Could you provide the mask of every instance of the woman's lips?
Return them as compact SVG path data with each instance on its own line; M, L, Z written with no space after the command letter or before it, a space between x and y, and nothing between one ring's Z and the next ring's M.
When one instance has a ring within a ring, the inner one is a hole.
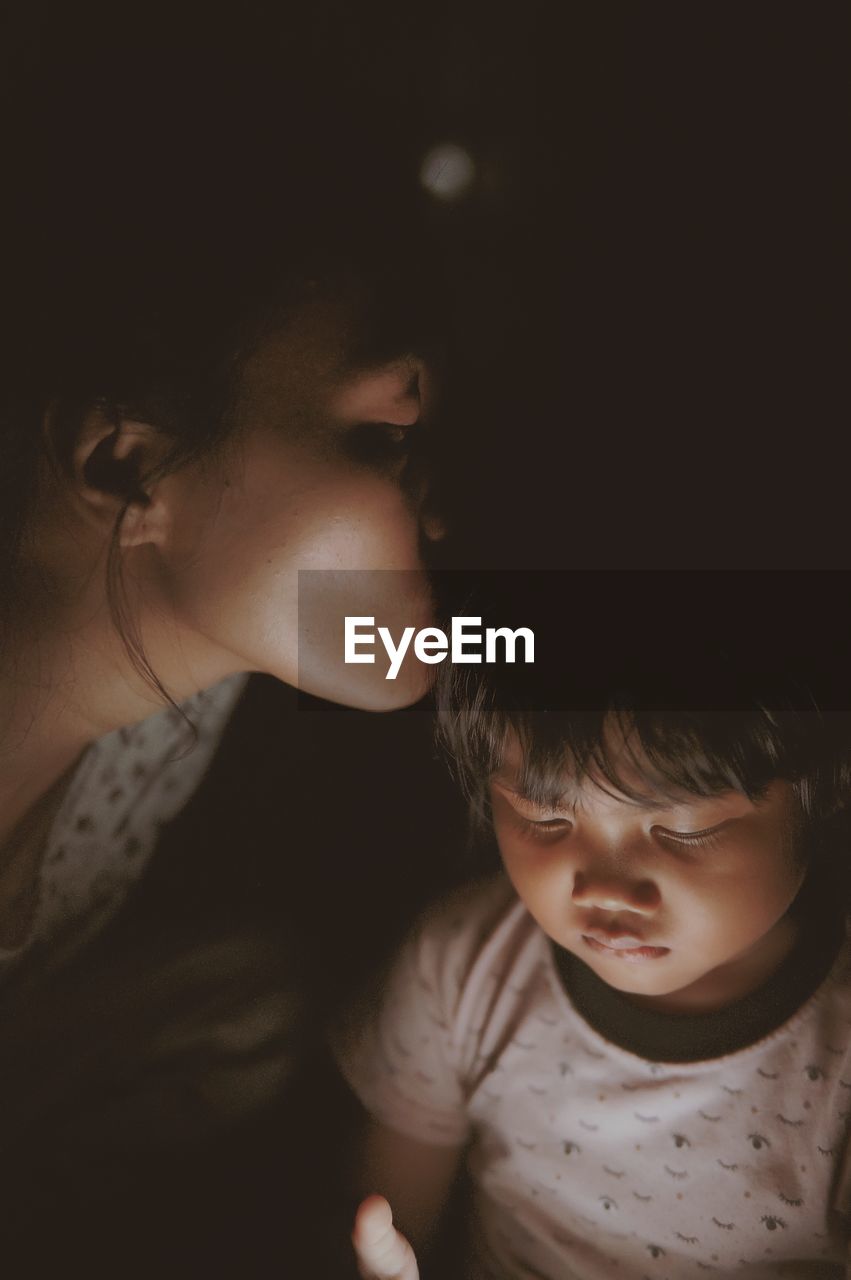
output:
M641 939L630 935L608 935L595 931L581 934L584 943L594 952L627 961L635 962L659 958L668 954L670 949L666 947L650 946L643 943Z

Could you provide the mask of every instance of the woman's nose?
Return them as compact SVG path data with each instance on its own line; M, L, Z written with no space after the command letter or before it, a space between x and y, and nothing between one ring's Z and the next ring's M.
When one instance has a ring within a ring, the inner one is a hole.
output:
M658 887L653 880L639 876L633 877L623 874L608 873L576 869L572 894L573 901L579 906L606 911L632 911L646 914L655 910L660 905L661 897Z
M410 427L416 424L427 410L430 388L430 376L425 361L415 356L408 356L376 369L366 371L352 380L341 396L340 408L348 416L362 422L386 423L393 426Z

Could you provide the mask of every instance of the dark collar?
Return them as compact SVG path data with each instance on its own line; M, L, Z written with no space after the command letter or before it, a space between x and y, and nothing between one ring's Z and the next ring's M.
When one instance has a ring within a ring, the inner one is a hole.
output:
M785 1023L817 989L832 966L844 936L844 915L835 910L813 912L808 901L806 910L801 911L801 929L796 945L781 965L761 987L721 1010L691 1015L664 1013L633 1004L629 997L605 984L588 966L567 951L551 943L559 978L574 1007L597 1032L610 1042L648 1060L674 1062L698 1061L720 1057L755 1043Z

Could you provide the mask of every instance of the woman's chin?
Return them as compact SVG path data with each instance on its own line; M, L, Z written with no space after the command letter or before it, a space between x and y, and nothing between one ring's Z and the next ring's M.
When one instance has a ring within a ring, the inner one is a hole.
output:
M429 691L432 669L415 659L403 662L395 678L387 678L388 664L351 666L343 663L333 664L326 658L314 664L309 661L300 661L297 686L302 692L355 709L377 712L388 712L408 707L420 701Z
M302 691L355 708L384 712L413 705L427 693L435 669L415 655L414 635L433 624L434 607L429 580L422 570L300 571L298 599L298 670L294 682Z

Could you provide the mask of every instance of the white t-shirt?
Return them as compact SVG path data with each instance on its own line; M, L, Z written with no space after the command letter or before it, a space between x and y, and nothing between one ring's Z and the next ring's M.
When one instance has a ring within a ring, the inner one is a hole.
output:
M385 1125L422 1142L445 1145L469 1143L468 1163L474 1186L474 1276L572 1280L677 1280L710 1275L797 1280L843 1276L850 1194L846 1132L851 1112L851 949L845 941L825 981L785 1023L753 1044L720 1057L677 1063L650 1061L607 1040L580 1015L566 991L548 940L502 878L462 892L428 913L394 965L379 1002L367 997L333 1038L344 1075L370 1113Z
M122 902L152 855L161 829L179 813L198 786L215 753L228 720L248 678L237 674L183 702L182 710L195 729L194 737L186 722L174 709L164 709L135 725L117 730L92 743L79 762L51 827L41 861L36 906L28 938L15 950L0 949L0 973L13 969L24 955L31 959L37 952L51 962L67 957L103 926Z

